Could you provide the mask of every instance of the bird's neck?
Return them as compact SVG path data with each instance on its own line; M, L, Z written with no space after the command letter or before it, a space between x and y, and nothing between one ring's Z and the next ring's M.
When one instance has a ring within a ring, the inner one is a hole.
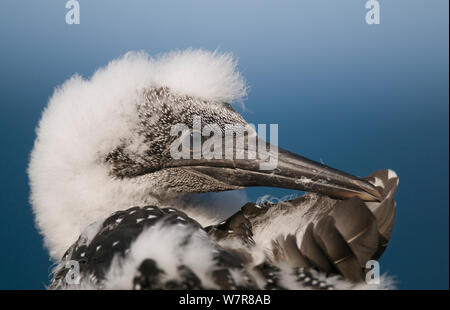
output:
M238 191L232 191L211 193L193 194L181 194L172 196L158 197L152 197L157 200L157 207L171 207L183 212L200 223L203 227L216 224L227 218L240 209L248 200L245 191L240 190Z

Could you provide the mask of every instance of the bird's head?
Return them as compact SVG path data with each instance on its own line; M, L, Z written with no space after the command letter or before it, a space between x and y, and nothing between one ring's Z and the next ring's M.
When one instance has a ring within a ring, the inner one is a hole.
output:
M37 222L52 256L58 259L87 225L116 211L143 204L159 204L181 193L215 192L242 188L248 186L272 186L317 192L337 198L357 196L369 201L377 201L381 196L373 185L358 178L283 150L275 145L267 144L257 137L255 129L247 124L231 104L242 100L247 90L246 83L236 68L236 62L231 55L199 50L188 50L151 58L143 53L130 53L100 69L88 81L76 75L56 89L40 121L29 167L31 199Z

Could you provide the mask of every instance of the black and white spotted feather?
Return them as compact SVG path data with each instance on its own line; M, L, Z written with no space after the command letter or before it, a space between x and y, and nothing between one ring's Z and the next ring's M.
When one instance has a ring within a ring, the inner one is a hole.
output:
M364 287L365 263L371 259L378 259L386 247L390 237L395 209L393 198L399 179L387 171L377 171L367 179L377 178L385 199L379 203L366 203L357 198L339 201L321 196L311 205L309 194L296 199L275 204L267 203L260 205L248 203L225 221L213 226L203 227L184 213L174 208L159 208L155 206L134 207L124 211L116 212L100 224L94 224L69 248L55 272L50 287L55 289L70 288L175 289L326 289ZM306 208L312 219L298 239L300 227L292 227L292 232L286 235L273 232L271 246L261 250L256 241L257 225L269 226L266 221L277 220L266 216L270 211L273 216L285 216L284 212L294 215L297 208ZM135 250L133 246L143 234L173 234L172 244L143 244L144 255L129 269L128 282L123 282L123 275L119 271L118 277L110 276L125 266ZM175 272L165 270L161 256L155 255L155 251L165 251L164 247L174 250L168 253L175 264ZM80 274L79 284L67 284L67 276L73 266L68 261L79 262ZM185 259L189 251L197 251L204 260L200 262ZM257 258L257 252L262 252L262 260ZM97 232L92 235L93 228ZM277 209L282 212L273 212Z
M277 172L258 174L255 161L246 163L247 170L237 167L243 163L226 159L217 163L211 162L175 160L170 151L177 137L170 133L176 124L193 124L196 115L209 124L215 124L223 135L229 125L251 128L232 105L247 96L247 86L237 67L232 54L189 49L153 57L143 53L129 53L98 70L88 79L75 75L55 90L40 120L28 171L30 179L31 201L37 225L52 259L59 262L54 271L50 289L315 289L369 288L364 283L366 261L380 257L390 239L395 211L394 197L399 179L392 170L377 171L367 178L369 183L285 151L286 184L276 177ZM261 201L246 204L230 217L242 204L197 202L185 197L192 194L235 190L254 185L276 186L306 190L343 198L353 196L355 189L358 197L339 201L316 193L285 201ZM249 136L256 137L257 133L252 129ZM321 176L312 165L326 174ZM339 194L342 184L346 189ZM389 287L385 282L379 288Z

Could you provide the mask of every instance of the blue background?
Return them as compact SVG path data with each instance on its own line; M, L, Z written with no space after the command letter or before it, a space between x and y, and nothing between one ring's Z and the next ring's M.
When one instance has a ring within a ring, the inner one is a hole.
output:
M231 51L240 58L240 67L251 87L243 116L251 123L279 123L279 146L360 176L381 168L392 168L400 175L396 223L390 245L381 260L381 271L397 276L399 288L406 289L448 288L449 160L448 79L449 75L448 0L381 1L381 25L365 24L365 0L339 1L312 0L306 1L117 1L81 0L81 25L65 24L65 1L31 1L1 0L0 5L0 130L1 138L0 169L0 289L41 289L48 281L50 262L35 227L28 199L29 189L25 171L35 135L34 129L53 89L76 71L86 77L112 59L130 50L145 50L151 54L190 47ZM265 193L280 197L291 191L263 188L248 189L248 196L253 200Z

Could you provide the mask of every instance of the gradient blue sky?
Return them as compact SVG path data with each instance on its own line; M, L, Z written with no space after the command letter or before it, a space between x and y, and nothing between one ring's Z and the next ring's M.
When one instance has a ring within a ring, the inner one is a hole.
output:
M448 288L449 160L448 130L449 126L449 81L448 0L381 0L381 25L365 25L365 0L251 1L117 1L81 0L81 25L65 24L65 1L47 0L36 1L2 0L0 4L0 130L2 145L0 156L0 289L40 289L47 283L51 263L34 226L28 195L26 168L35 135L34 129L54 87L77 72L87 77L98 67L129 50L144 50L152 54L190 47L230 51L240 58L240 67L251 87L243 116L251 123L279 123L279 146L360 176L381 168L392 168L400 175L400 185L397 197L397 217L390 245L381 260L381 271L397 276L399 289ZM291 191L264 188L248 189L248 196L253 200L265 193L280 197Z

